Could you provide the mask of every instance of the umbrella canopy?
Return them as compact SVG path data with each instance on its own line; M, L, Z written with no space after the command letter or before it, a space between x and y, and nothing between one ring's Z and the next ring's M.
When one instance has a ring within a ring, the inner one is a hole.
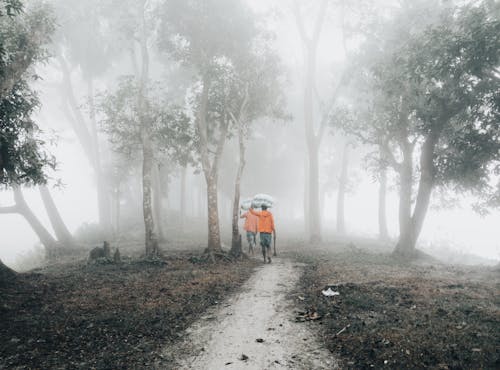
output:
M269 195L265 194L258 194L254 196L252 203L254 208L261 208L263 204L264 205L265 205L269 208L274 207L272 206L276 203L273 197Z

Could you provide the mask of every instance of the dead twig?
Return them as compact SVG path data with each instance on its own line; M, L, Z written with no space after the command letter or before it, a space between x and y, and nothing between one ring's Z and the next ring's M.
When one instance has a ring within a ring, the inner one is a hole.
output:
M334 335L337 336L344 332L345 331L350 327L350 324L349 324L343 328Z

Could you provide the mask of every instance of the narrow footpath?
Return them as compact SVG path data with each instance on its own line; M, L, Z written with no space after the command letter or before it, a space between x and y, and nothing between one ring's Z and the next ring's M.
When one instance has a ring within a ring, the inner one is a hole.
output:
M293 289L301 276L303 265L279 258L260 267L244 285L240 291L210 310L187 330L181 342L172 347L167 347L163 352L165 363L158 363L157 368L218 370L225 369L334 369L339 367L331 355L317 340L309 322L294 322L296 309L292 301L286 297Z

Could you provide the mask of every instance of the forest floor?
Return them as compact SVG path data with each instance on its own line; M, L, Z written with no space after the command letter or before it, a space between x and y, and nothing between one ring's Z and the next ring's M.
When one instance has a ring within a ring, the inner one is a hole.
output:
M270 369L275 368L311 369L331 368L364 369L373 368L500 369L500 272L495 267L444 265L433 259L406 264L393 260L387 250L360 248L351 243L312 246L297 242L283 243L278 250L280 257L265 265L258 259L212 264L199 263L194 252L173 252L166 256L165 263L153 263L131 258L118 265L89 265L84 262L54 265L19 276L17 283L0 286L0 368L95 368L99 369L136 368ZM339 295L325 297L322 291L329 288Z
M27 368L50 369L77 368L86 369L151 368L165 344L178 340L182 332L210 306L219 304L224 298L247 280L256 264L252 259L236 263L203 264L196 261L196 254L185 252L177 252L166 256L164 261L154 263L136 259L125 259L122 264L95 264L89 265L85 262L53 265L28 274L21 274L15 283L0 285L0 369L22 369Z
M500 369L500 271L497 267L444 265L432 259L407 264L396 261L386 252L382 253L370 252L350 244L343 246L325 246L311 250L305 256L302 250L288 254L308 263L298 288L297 305L303 308L305 318L313 318L321 329L322 341L339 359L341 368L352 369L392 368L473 369ZM321 292L329 288L339 295L326 296Z

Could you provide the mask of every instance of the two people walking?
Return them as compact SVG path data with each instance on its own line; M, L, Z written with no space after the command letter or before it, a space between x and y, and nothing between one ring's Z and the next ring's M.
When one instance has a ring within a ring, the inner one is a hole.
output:
M269 208L265 205L261 206L262 211L256 211L252 208L240 216L240 218L246 218L244 228L247 234L247 240L249 244L249 252L254 253L253 249L256 245L256 235L258 231L260 235L260 243L262 250L263 257L265 262L271 263L271 254L272 234L276 238L276 233L273 214L267 210Z

